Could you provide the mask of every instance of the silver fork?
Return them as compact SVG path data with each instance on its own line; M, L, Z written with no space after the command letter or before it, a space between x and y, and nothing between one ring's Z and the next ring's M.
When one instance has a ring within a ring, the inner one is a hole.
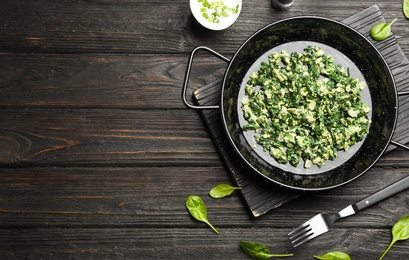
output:
M359 211L377 203L398 193L409 188L409 176L404 178L371 195L358 202L348 206L342 210L337 213L321 213L315 216L289 233L290 239L294 245L296 247L328 231L333 226L334 222L340 219L354 214Z

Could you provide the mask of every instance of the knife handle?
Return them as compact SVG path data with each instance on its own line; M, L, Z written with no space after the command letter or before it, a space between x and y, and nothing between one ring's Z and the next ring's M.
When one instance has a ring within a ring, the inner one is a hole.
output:
M386 187L356 203L352 205L355 211L361 210L373 205L400 192L405 190L409 188L409 176L406 177Z

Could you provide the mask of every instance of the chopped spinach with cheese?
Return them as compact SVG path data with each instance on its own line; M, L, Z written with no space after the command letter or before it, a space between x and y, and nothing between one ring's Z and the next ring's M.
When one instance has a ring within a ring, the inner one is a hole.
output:
M318 46L308 46L302 53L294 52L290 54L285 51L280 53L274 52L268 56L268 62L262 62L258 71L251 74L245 89L245 96L242 100L242 111L247 124L243 126L243 130L255 130L255 141L262 146L278 163L289 163L294 166L298 165L302 160L306 169L313 165L322 166L326 161L336 159L338 151L345 151L350 147L363 139L369 130L370 121L367 116L371 108L361 100L360 93L367 85L357 78L350 77L349 72L340 65L335 64L332 56L324 54L323 50Z

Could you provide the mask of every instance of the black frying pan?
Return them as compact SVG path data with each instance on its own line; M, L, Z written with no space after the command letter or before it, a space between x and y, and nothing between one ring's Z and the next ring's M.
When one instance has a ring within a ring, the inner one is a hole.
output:
M202 107L193 106L188 103L185 96L193 57L197 50L204 49L216 55L229 63L223 80L220 110L225 131L239 157L252 168L254 172L279 185L300 190L324 190L345 184L357 178L369 170L379 159L391 141L396 124L398 109L397 93L392 73L383 57L370 41L354 29L342 23L329 19L314 17L297 17L279 21L262 28L247 39L230 60L206 47L198 47L192 51L185 79L183 91L183 99L186 105L195 108L218 108L218 106ZM371 108L370 118L372 121L369 132L364 140L344 152L340 152L335 160L326 162L325 166L319 167L315 166L305 169L302 165L295 167L288 164L279 164L259 146L255 144L253 133L241 130L245 122L241 109L241 101L244 96L244 87L251 73L258 70L260 64L271 52L285 50L289 53L293 51L301 51L308 45L319 45L325 53L333 56L336 64L341 64L345 68L349 68L352 77L357 77L366 82L368 87L362 92L361 97Z

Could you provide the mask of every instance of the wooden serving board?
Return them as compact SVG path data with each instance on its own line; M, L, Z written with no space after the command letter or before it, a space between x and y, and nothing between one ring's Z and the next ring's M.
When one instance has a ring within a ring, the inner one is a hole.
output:
M257 217L261 216L271 210L301 195L301 192L288 190L280 187L252 174L251 177L249 174L252 170L243 162L239 158L228 140L223 128L219 109L213 110L201 110L200 112L214 142L225 165L227 171L230 175L233 182L243 188L242 192L243 198L252 216ZM402 51L393 35L384 41L376 42L370 37L370 30L375 24L386 21L378 7L375 5L343 20L344 23L356 29L373 42L374 44L383 55L392 70L398 91L407 91L409 84L409 64L408 60ZM409 96L403 96L399 98L399 113L398 120L394 135L393 140L404 144L409 142L409 131L405 131L409 125ZM221 83L221 79L195 90L193 95L197 104L202 105L217 105L220 99ZM389 152L397 147L390 145L387 150Z

